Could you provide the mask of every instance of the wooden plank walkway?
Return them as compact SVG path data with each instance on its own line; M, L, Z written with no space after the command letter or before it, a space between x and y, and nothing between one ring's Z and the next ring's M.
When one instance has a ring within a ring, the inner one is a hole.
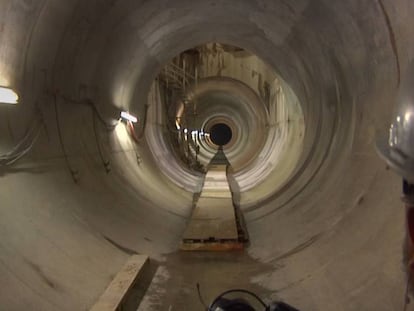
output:
M228 250L236 250L243 249L243 242L239 242L239 234L231 190L227 178L227 165L213 165L209 170L206 175L201 195L195 207L191 218L184 233L181 246L181 250L209 250L213 251Z
M128 296L138 279L149 262L148 256L144 255L133 255L128 260L112 281L99 299L89 311L121 311L124 303L128 298Z

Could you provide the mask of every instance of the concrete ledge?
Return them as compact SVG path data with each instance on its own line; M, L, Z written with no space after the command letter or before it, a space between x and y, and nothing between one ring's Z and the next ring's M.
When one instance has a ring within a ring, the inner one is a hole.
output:
M136 282L149 262L148 256L144 255L133 255L128 260L112 281L99 299L89 311L113 311L122 310L123 305L127 299Z

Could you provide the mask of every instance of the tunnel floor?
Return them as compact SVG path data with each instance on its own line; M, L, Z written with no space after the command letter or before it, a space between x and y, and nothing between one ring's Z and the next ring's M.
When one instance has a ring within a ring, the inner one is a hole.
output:
M138 309L139 311L180 310L204 310L203 306L199 298L197 288L197 283L200 283L200 290L204 301L208 305L220 294L225 291L231 289L240 288L249 290L255 293L267 302L269 302L271 293L267 290L249 281L255 276L265 273L273 269L264 264L261 264L252 259L246 252L240 251L238 252L179 252L169 255L164 262L157 263L153 262L152 267L157 266L152 282L147 291Z

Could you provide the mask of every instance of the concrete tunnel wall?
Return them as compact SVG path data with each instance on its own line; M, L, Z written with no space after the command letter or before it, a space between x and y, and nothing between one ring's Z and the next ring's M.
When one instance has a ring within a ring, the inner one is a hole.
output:
M83 310L90 307L125 261L129 253L146 253L159 260L166 254L175 251L191 211L192 195L175 186L157 169L156 161L146 147L145 139L134 147L122 126L107 132L89 105L79 104L86 96L94 101L101 117L111 124L117 120L121 107L139 116L144 113L147 95L153 79L164 63L183 50L205 42L218 41L242 47L256 54L277 71L295 92L303 105L307 132L302 160L295 175L280 192L244 210L251 241L249 256L273 267L272 271L249 280L306 310L392 310L402 307L405 284L401 248L404 234L403 211L399 198L400 181L374 153L375 132L388 128L397 88L407 63L413 54L413 23L414 4L407 0L359 1L158 1L4 1L0 2L0 84L15 88L21 97L19 106L0 106L0 154L6 153L18 143L40 114L43 121L37 141L29 155L13 165L0 168L0 310ZM105 171L105 160L110 160L110 174ZM73 182L70 169L77 182Z

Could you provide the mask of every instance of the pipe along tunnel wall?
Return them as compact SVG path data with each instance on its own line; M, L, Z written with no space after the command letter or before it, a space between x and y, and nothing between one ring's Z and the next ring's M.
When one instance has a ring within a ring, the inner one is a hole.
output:
M240 47L257 55L289 85L300 101L306 127L302 149L295 170L277 191L272 191L272 183L265 183L250 190L240 202L246 220L251 244L248 251L253 267L266 265L233 285L258 286L268 298L282 298L305 310L392 310L402 308L406 283L401 252L404 234L403 210L399 199L400 181L374 153L375 132L385 130L390 120L397 88L407 63L413 54L414 4L409 0L349 1L300 0L296 1L154 1L47 1L0 1L0 85L13 87L20 95L20 103L14 107L2 105L0 109L0 294L0 310L85 310L93 304L131 253L144 253L161 262L168 262L168 254L176 252L192 207L192 194L167 178L159 168L158 158L168 158L168 154L153 156L142 132L143 121L134 128L140 144L132 143L126 127L117 123L120 109L127 110L141 118L145 113L149 90L161 67L173 57L186 49L209 42L220 42ZM208 272L222 262L199 267ZM172 266L177 271L188 267L189 262ZM240 262L235 259L229 271L235 272ZM24 149L9 153L18 143ZM183 168L171 161L177 172ZM22 154L27 155L11 165ZM162 277L158 287L163 288Z

